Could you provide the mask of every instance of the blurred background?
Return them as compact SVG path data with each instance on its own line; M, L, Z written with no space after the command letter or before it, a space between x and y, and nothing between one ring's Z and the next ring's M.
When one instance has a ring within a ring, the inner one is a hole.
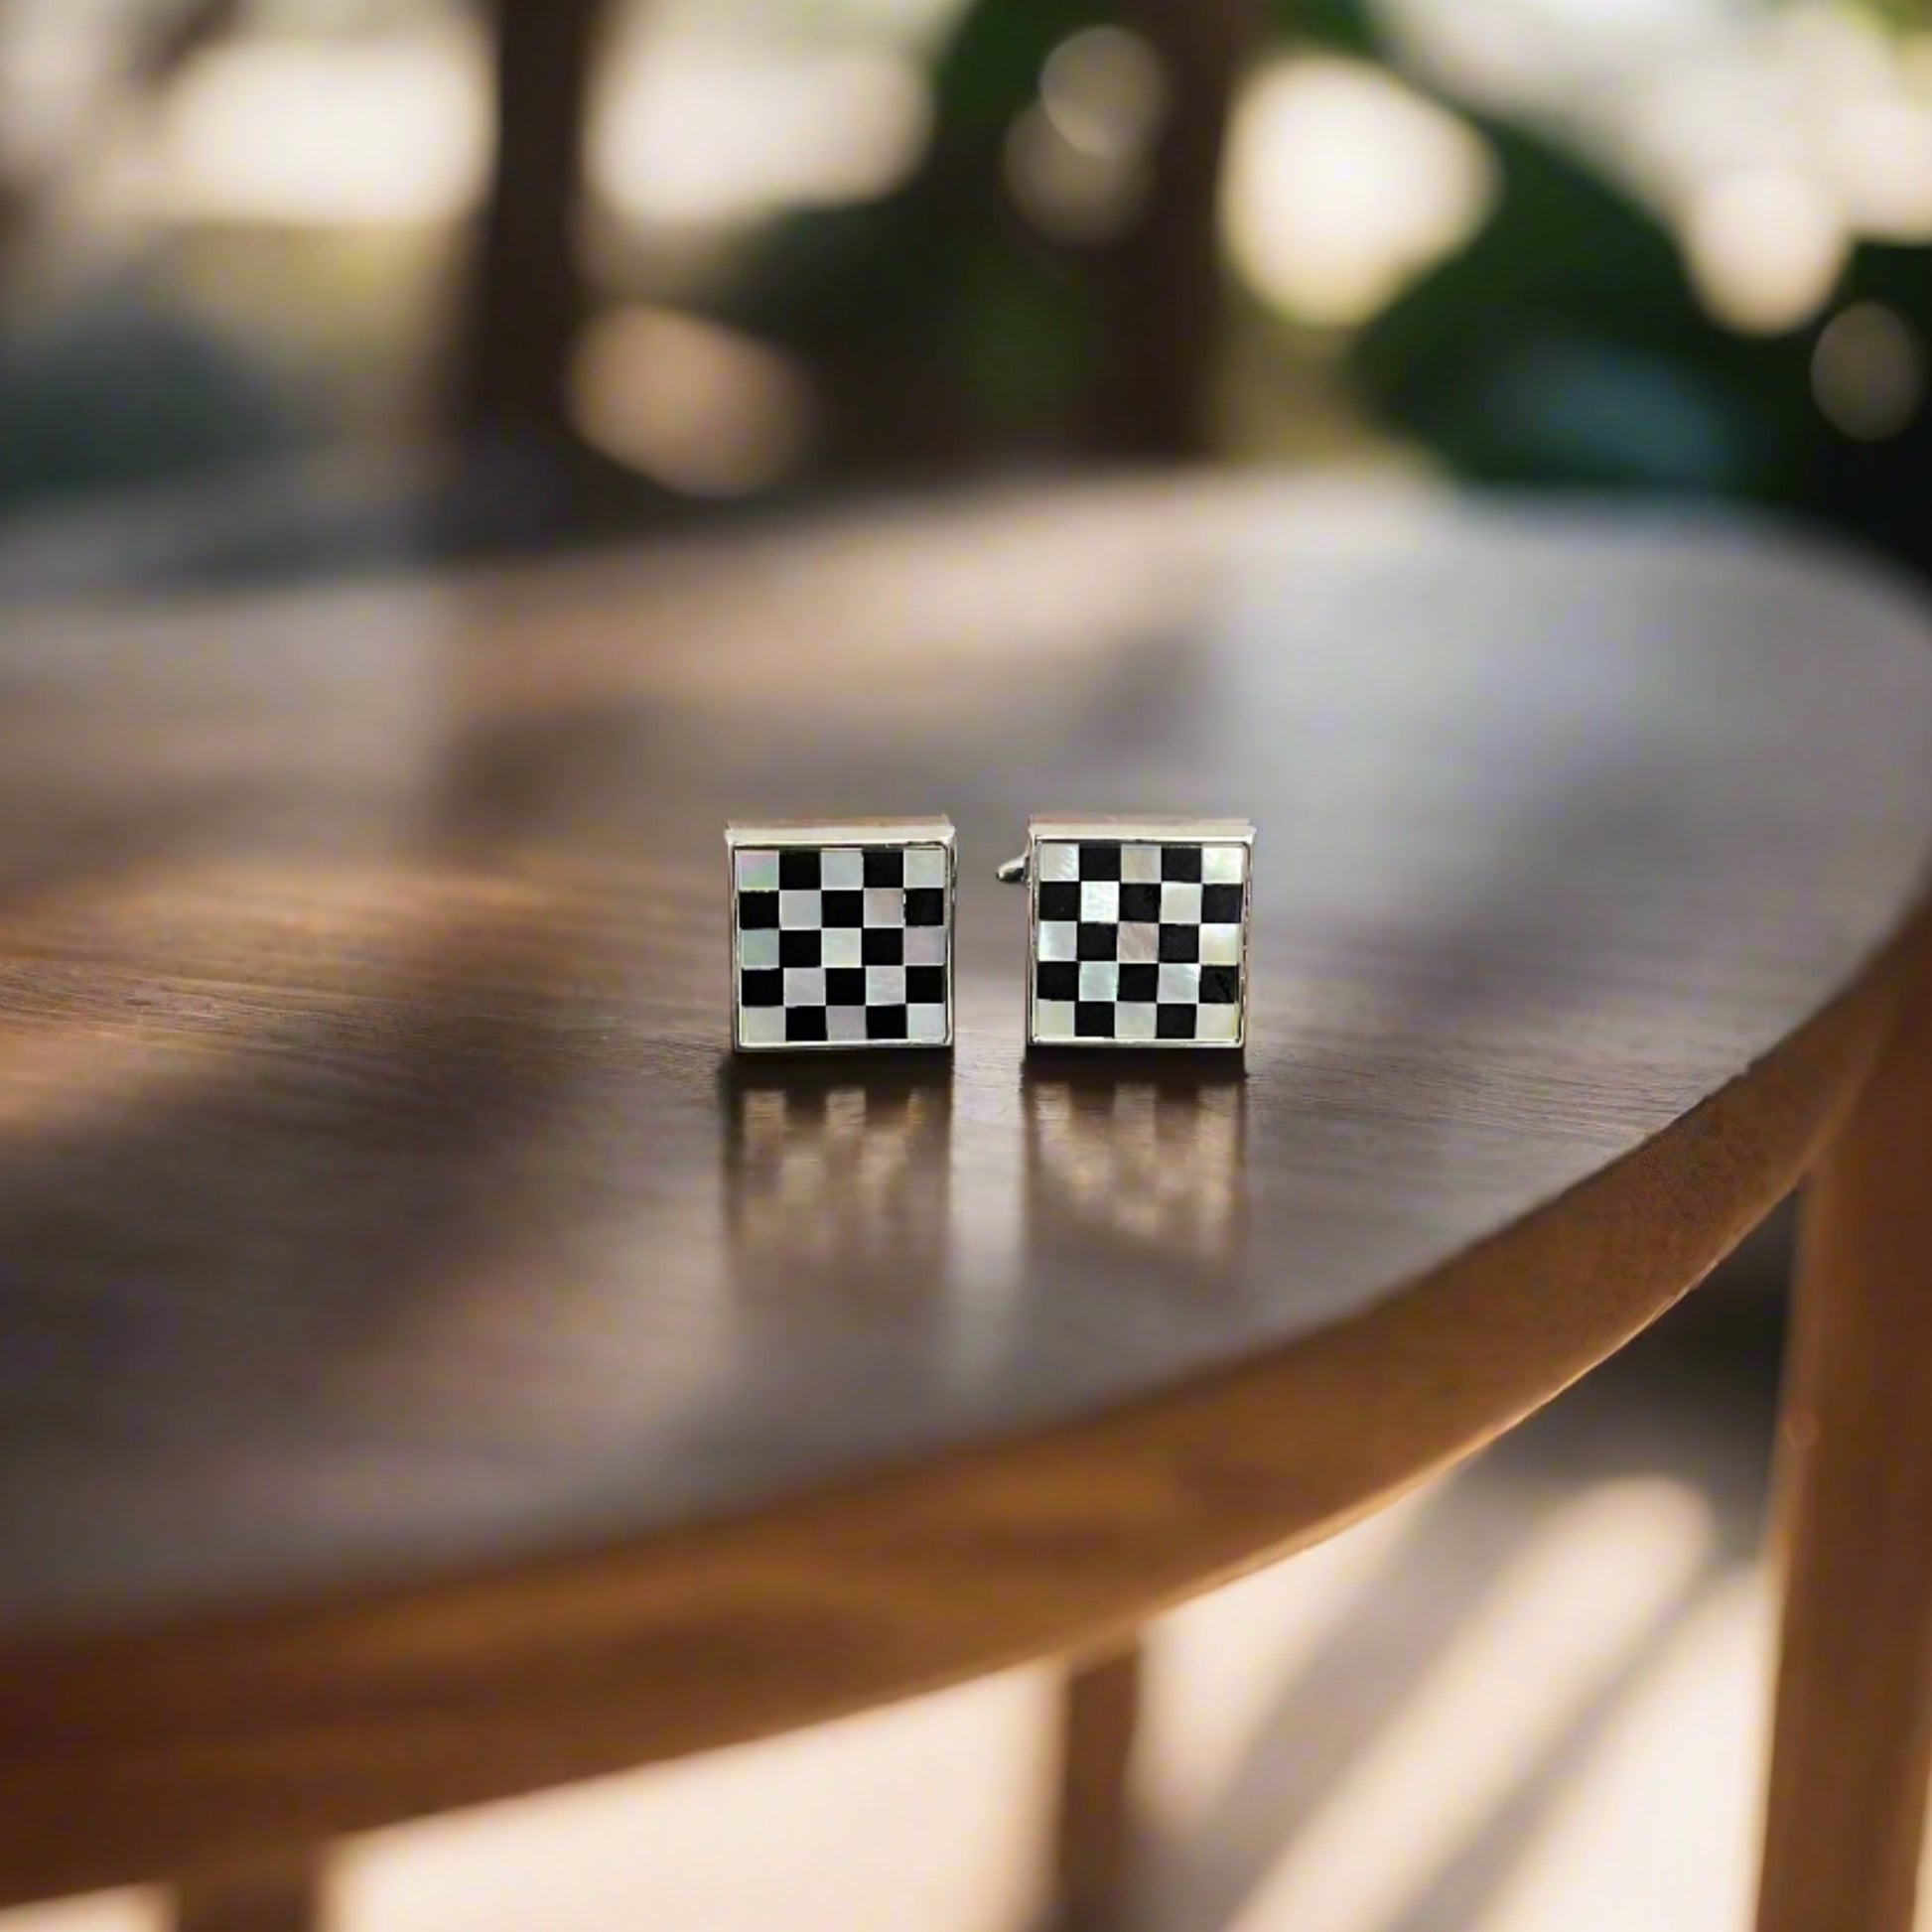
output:
M0 598L110 582L298 578L596 542L1016 472L1195 461L1766 504L1833 525L1916 571L1932 569L1926 344L1932 328L1932 5L1905 0L0 0ZM1158 1632L1144 1790L1152 1870L1146 1924L1175 1932L1740 1927L1748 1899L1766 1626L1758 1552L1786 1250L1776 1229L1645 1343L1466 1472L1309 1559L1196 1606ZM353 1924L383 1928L1014 1928L1036 1909L1051 1679L1029 1672L801 1737L366 1843L344 1867ZM0 1916L11 1932L111 1932L159 1920L134 1896Z
M1932 18L1913 0L0 0L0 533L16 566L29 523L45 568L59 518L144 504L140 566L345 568L410 546L467 550L548 543L974 471L1124 458L1410 466L1480 482L1696 493L1800 507L1925 566L1925 322L1932 239Z

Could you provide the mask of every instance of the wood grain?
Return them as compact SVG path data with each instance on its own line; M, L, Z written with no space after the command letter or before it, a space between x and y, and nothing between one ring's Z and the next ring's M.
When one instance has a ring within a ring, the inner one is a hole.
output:
M1802 1227L1798 1322L1780 1428L1779 1535L1787 1584L1758 1926L1771 1932L1911 1932L1932 1755L1932 1190L1926 1186L1932 1132L1932 978L1915 990L1902 1026L1807 1188Z
M1932 655L1916 605L1791 540L1200 485L1001 497L554 569L155 609L60 608L9 621L0 668L0 1897L140 1879L753 1735L1024 1658L1120 1639L1147 1613L1366 1511L1525 1415L1665 1308L1791 1184L1891 1019L1932 835ZM1031 809L1237 810L1258 819L1255 1030L1243 1077L1024 1063L1017 959L1025 910L991 882ZM726 1055L721 824L732 814L941 810L961 826L960 1052L935 1080L885 1063L749 1074Z

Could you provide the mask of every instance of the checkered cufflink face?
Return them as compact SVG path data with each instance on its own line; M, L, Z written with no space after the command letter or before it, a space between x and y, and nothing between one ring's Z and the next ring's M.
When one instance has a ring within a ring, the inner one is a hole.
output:
M948 1046L952 1039L953 832L941 820L818 825L734 826L728 830L732 894L734 1043L742 1051Z
M1249 886L1252 828L1241 825L1078 825L1035 822L1030 842L1028 875L1033 901L1028 1037L1033 1044L1058 1046L1237 1047L1245 1043Z

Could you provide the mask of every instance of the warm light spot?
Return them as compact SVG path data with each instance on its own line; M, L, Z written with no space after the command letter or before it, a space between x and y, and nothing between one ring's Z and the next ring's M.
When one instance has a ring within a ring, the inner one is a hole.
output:
M449 32L375 44L246 41L209 50L195 61L166 99L160 138L160 182L165 210L177 218L318 225L427 222L462 215L482 191L492 133L480 50L471 35Z
M1480 224L1495 193L1493 159L1468 125L1369 65L1314 56L1276 64L1262 71L1241 94L1231 128L1222 212L1228 244L1238 268L1262 295L1299 320L1325 325L1360 324L1386 305L1408 281L1468 240Z
M1765 1592L1759 1575L1741 1570L1713 1585L1644 1666L1617 1704L1598 1742L1554 1792L1548 1816L1483 1911L1483 1932L1631 1932L1631 1928L1727 1928L1747 1925L1757 1833L1770 1640Z
M1101 26L1077 32L1055 47L1041 69L1039 99L1016 118L1006 140L1004 163L1007 186L1017 207L1035 227L1054 240L1075 244L1103 242L1128 230L1138 217L1150 184L1153 145L1169 105L1168 81L1160 57L1144 37L1121 28Z
M1094 156L1118 156L1146 151L1169 106L1169 83L1160 55L1143 36L1120 27L1098 26L1073 34L1055 48L1041 68L1040 107L1054 131L1073 149Z
M1052 1742L1056 1677L1046 1670L1018 1672L678 1762L345 1841L331 1851L338 1925L360 1932L612 1932L643 1926L702 1932L979 1932L1037 1923L1055 1773ZM774 1610L767 1668L788 1654L809 1666L811 1633Z
M1932 240L1932 107L1900 97L1883 96L1844 102L1822 117L1823 163L1857 230L1875 239L1911 243Z
M81 1899L43 1903L0 1913L0 1927L6 1932L166 1932L175 1922L166 1894L156 1887L97 1894Z
M1747 332L1776 333L1800 324L1827 299L1835 229L1901 244L1932 241L1932 35L1896 32L1883 7L1817 0L1743 5L1734 0L1381 0L1380 10L1404 63L1451 96L1520 117L1678 229L1697 221L1693 267L1716 315ZM1745 205L1753 199L1791 210L1760 212Z
M1784 334L1809 321L1831 296L1849 256L1851 237L1837 199L1815 179L1795 171L1766 169L1731 172L1714 179L1693 193L1683 217L1682 240L1692 281L1703 304L1716 320L1743 334Z
M1406 1922L1444 1864L1496 1810L1581 1710L1609 1684L1630 1652L1687 1593L1708 1557L1713 1533L1708 1506L1687 1484L1665 1478L1604 1483L1566 1506L1522 1556L1500 1571L1479 1616L1454 1634L1411 1699L1371 1737L1229 1926L1231 1932L1293 1926L1300 1932L1349 1932ZM1391 1857L1391 1828L1400 1831L1400 1856Z
M1139 154L1091 151L1069 141L1038 102L1017 117L1009 131L1003 156L1007 188L1020 211L1043 234L1054 240L1075 245L1104 242L1126 231L1138 217L1151 177L1146 161Z
M694 36L656 40L642 31L613 52L591 118L588 167L595 188L621 214L646 225L722 226L754 220L786 207L827 206L873 199L899 185L914 169L930 134L931 102L922 72L909 57L881 48L800 51Z
M579 344L569 376L573 419L588 442L606 454L677 489L703 495L743 493L774 483L800 461L810 435L810 400L802 374L781 354L733 331L671 311L639 307L613 311L592 324Z
M77 14L71 3L57 10L51 0L32 4L19 1L0 12L0 171L23 181L57 164L87 138L89 117L97 112L106 86L110 53L96 23Z
M1845 309L1822 331L1812 357L1812 391L1822 413L1843 434L1858 441L1877 442L1898 434L1915 418L1924 400L1926 376L1922 343L1907 321L1894 308L1867 301Z

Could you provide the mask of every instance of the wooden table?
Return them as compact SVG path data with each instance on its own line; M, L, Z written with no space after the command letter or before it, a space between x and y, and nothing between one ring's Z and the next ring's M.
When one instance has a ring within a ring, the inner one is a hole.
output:
M789 1727L1043 1654L1075 1658L1062 1857L1074 1905L1097 1912L1114 1882L1135 1628L1166 1605L1330 1533L1491 1439L1620 1345L1690 1286L1814 1163L1800 1357L1783 1433L1791 1582L1763 1928L1904 1928L1926 1772L1932 1593L1932 1085L1920 890L1932 841L1932 629L1900 586L1787 531L1204 483L1004 494L494 576L7 614L0 666L0 1902L173 1874L194 1927L300 1924L308 1865L330 1837ZM1021 1048L1023 902L992 883L1033 808L1232 811L1258 820L1254 1035L1243 1074L1184 1061L1028 1062ZM950 1067L876 1058L735 1066L727 1055L722 824L727 814L938 810L961 827L959 1049Z

